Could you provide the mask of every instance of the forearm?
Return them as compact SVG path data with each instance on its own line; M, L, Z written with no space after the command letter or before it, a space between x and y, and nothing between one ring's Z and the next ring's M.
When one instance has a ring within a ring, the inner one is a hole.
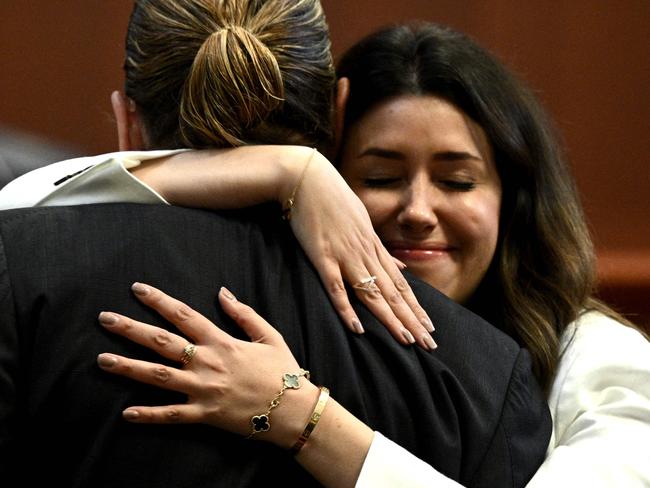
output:
M321 483L328 487L354 487L357 481L374 435L373 431L334 400L330 398L321 418L317 426L304 446L296 456L296 460Z
M240 148L192 151L146 162L130 170L133 175L153 188L172 204L185 206L220 209L245 207L271 201L283 201L297 182L302 171L313 153L311 148L300 146L244 146Z
M376 434L366 425L334 400L330 398L317 426L304 446L296 456L296 460L315 478L326 487L368 487L377 488L398 486L454 488L462 488L460 484L436 471L433 467L378 433ZM292 420L287 420L284 431L290 436L281 441L275 440L281 447L288 448L292 445L300 434L297 419L304 415L289 414L288 409L283 414L290 415ZM307 399L311 397L311 404L313 409L315 394L306 388L301 399L296 401L290 408L299 408L303 410L309 405Z
M287 391L280 404L271 416L271 430L256 435L258 439L270 442L296 456L296 461L324 486L331 487L354 487L373 439L374 434L371 429L327 394L323 395L320 389L309 381L303 379L303 383L299 389ZM324 406L317 421L312 425L313 430L297 453L293 449L308 423L313 420L311 415L317 411L317 405L324 398Z

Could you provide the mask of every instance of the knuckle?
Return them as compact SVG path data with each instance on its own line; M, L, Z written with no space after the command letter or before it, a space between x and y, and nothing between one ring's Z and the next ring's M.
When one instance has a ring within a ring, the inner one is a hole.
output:
M228 395L228 389L222 382L216 381L210 381L203 384L203 390L211 397L218 398L222 398Z
M390 292L389 292L387 298L386 296L387 301L391 306L395 306L399 305L403 302L403 298L401 294L398 290L394 290Z
M240 306L233 315L233 318L239 325L244 326L249 325L253 321L255 314L254 310L250 307L241 303Z
M328 282L327 289L330 294L335 296L344 295L346 294L345 286L342 280L338 279L335 279Z
M377 286L373 286L366 290L363 291L364 295L367 299L369 301L375 302L383 299L383 296L380 290Z
M193 316L194 312L191 308L184 304L181 304L175 309L174 314L175 318L180 322L184 322L190 320Z
M409 291L410 287L406 279L402 276L398 277L393 280L395 288L397 289L399 293L404 293Z
M158 305L162 302L164 297L162 293L158 290L154 288L150 287L148 293L143 297L147 299L148 303L152 304L154 307Z
M180 412L177 409L173 408L169 408L164 411L164 416L166 420L172 423L177 423L181 421L182 420Z
M152 339L154 344L161 347L167 347L171 344L172 340L172 336L169 331L163 330L162 329L155 332Z
M169 381L171 377L171 373L168 368L164 367L155 367L152 372L152 376L155 381L159 384L165 384Z
M121 373L126 375L129 376L133 374L134 369L132 365L131 360L127 359L125 359L118 362L117 365L116 369L120 371Z
M135 328L135 322L131 319L127 317L123 317L118 321L118 325L121 326L123 332L127 333L131 331Z

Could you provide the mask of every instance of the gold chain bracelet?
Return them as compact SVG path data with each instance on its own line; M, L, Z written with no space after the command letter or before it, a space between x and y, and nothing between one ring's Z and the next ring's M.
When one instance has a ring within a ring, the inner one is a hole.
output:
M297 192L301 186L304 179L306 173L314 156L317 151L318 150L314 148L311 153L309 158L299 178L299 179L290 196L283 205L282 212L282 219L289 221L292 216L292 212L295 202L295 197Z
M299 379L302 375L309 380L310 374L308 370L300 369L299 373L296 374L288 373L283 374L283 386L277 395L272 399L266 412L255 416L251 417L251 432L246 439L251 439L256 434L270 430L271 427L270 418L271 411L280 404L280 400L286 389L299 389L301 385L300 384Z

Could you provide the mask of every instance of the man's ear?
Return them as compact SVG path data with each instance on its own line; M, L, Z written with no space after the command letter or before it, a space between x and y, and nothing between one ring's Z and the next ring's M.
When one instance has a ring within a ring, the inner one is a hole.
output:
M146 149L144 142L144 131L137 109L135 102L127 97L119 91L114 91L111 95L111 103L115 119L118 136L118 146L120 151L141 150Z
M337 80L335 102L335 125L334 140L335 154L338 154L341 148L344 128L345 114L346 107L349 95L350 86L350 82L347 77L343 77Z

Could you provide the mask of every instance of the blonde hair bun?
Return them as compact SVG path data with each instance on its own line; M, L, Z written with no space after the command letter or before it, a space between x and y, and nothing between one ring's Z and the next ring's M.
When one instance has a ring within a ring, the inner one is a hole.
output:
M242 134L266 119L268 115L279 107L285 97L281 70L274 54L256 35L242 26L230 24L218 29L206 38L196 55L183 89L180 107L180 120L183 137L192 145L238 146L244 144ZM194 139L199 135L200 141Z

